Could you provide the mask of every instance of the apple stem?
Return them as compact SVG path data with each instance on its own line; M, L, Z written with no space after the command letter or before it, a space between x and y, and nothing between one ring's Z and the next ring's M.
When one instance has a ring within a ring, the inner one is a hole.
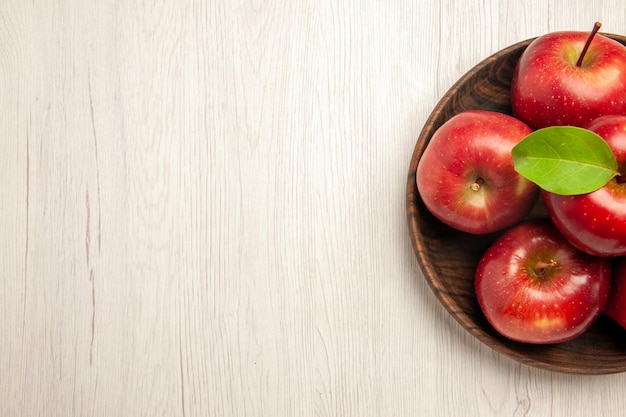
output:
M484 180L481 178L477 178L473 184L469 187L474 191L479 191L482 185L483 183L484 185Z
M545 275L546 271L556 266L557 262L553 260L549 260L548 262L544 261L539 261L535 264L534 271L537 277L542 277Z
M588 37L586 42L576 64L577 67L581 67L582 65L583 60L586 54L591 42L596 34L599 30L601 26L601 22L595 22L594 25L593 29Z

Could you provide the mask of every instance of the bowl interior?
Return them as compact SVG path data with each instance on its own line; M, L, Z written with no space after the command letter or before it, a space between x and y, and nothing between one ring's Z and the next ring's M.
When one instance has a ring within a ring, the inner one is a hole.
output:
M591 328L581 336L569 342L551 345L534 345L514 342L498 334L488 323L478 305L474 291L474 272L481 255L499 234L477 236L456 231L437 220L425 207L417 191L415 174L418 162L432 135L451 116L465 110L474 109L492 110L512 114L510 103L510 86L514 67L520 55L533 39L529 39L502 50L479 63L454 84L435 107L419 135L410 163L406 192L407 204L407 219L414 252L424 275L435 295L451 315L468 331L482 342L499 352L522 363L547 370L579 374L606 374L626 371L626 331L605 316L601 316ZM539 201L529 217L546 216L545 210ZM625 45L626 37L610 34L603 34Z

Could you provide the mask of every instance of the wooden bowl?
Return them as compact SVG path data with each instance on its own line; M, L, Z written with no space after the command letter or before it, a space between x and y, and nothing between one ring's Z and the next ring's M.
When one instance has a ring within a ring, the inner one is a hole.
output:
M581 336L569 342L550 345L531 345L512 341L500 335L490 326L479 307L474 290L474 272L481 255L499 234L477 236L456 231L437 220L425 207L417 191L415 176L417 165L434 132L450 117L464 110L475 109L491 110L511 114L510 97L510 87L513 70L520 55L533 39L529 39L499 51L478 64L457 81L437 104L419 135L410 163L406 193L407 219L414 252L425 277L435 295L451 315L468 331L482 342L502 354L527 365L548 370L576 374L608 374L626 371L626 331L605 316L601 316L588 331ZM545 210L539 202L529 217L545 216ZM626 45L626 37L609 34L603 34L620 42Z

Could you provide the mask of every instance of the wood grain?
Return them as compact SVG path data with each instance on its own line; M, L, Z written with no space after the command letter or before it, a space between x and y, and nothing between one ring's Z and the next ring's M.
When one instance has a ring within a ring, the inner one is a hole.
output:
M624 375L591 378L560 375L527 367L496 353L473 338L441 306L422 275L412 250L404 212L407 169L417 136L435 104L456 79L484 57L511 44L557 28L587 30L595 20L602 20L607 31L620 32L626 22L622 2L476 0L471 2L401 0L364 2L330 0L291 2L277 0L35 1L6 0L0 4L0 187L0 415L7 416L404 416L481 415L622 415Z

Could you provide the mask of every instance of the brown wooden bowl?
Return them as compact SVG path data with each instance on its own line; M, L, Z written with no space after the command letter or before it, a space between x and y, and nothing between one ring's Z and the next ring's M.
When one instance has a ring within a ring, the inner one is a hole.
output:
M437 220L425 207L417 191L415 176L417 165L434 132L450 117L464 110L475 109L489 110L512 114L510 103L510 88L513 69L520 55L533 39L529 39L501 50L478 64L457 81L437 104L419 135L410 163L406 193L407 219L414 252L424 275L435 295L451 315L468 331L482 342L497 351L517 361L537 368L575 374L608 374L626 371L626 331L605 316L601 316L588 331L581 336L569 342L550 345L531 345L512 341L498 334L487 321L478 305L474 290L474 272L481 255L500 234L472 235L454 230ZM539 202L529 217L545 216L545 210ZM609 34L603 34L620 42L626 45L626 37Z

